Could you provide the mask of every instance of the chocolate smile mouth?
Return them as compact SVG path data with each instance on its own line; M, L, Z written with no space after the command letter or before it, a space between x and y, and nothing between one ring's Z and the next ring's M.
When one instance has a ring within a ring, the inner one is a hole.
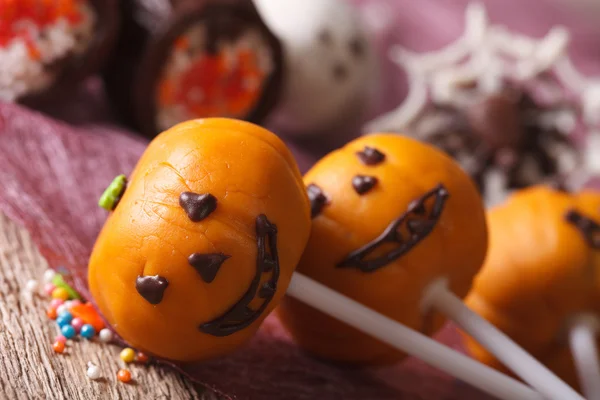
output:
M269 221L264 214L257 216L256 223L257 247L258 251L256 263L256 273L249 287L241 299L222 315L211 321L202 324L197 328L204 333L220 337L227 336L245 328L259 318L272 299L276 291L280 272L280 268L277 247L277 227ZM250 304L257 296L263 300L262 304L256 309L251 308ZM261 279L263 274L271 273L270 278L261 285Z
M381 235L369 243L351 253L336 266L340 268L357 268L364 272L372 272L396 260L408 252L431 233L440 218L449 194L443 183L439 185L408 205L407 211L391 222ZM398 245L386 253L371 259L366 258L383 245L392 243ZM428 212L427 207L433 200L433 203Z
M600 224L590 218L575 210L571 210L567 212L565 217L567 221L573 225L578 229L589 246L595 249L600 250Z

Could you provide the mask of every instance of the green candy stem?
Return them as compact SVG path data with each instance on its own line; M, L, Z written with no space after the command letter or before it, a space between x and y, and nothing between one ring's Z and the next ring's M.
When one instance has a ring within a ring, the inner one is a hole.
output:
M110 211L114 210L124 191L127 183L127 179L125 175L120 175L115 178L103 193L98 202L98 205L102 208Z
M71 299L81 299L80 295L69 285L66 283L62 275L57 273L58 274L55 274L52 280L52 284L54 284L54 286L62 288L66 290L69 295L70 300Z

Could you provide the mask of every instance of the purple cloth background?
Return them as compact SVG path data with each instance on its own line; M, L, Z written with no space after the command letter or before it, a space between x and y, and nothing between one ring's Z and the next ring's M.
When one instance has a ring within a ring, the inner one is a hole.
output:
M43 253L54 267L65 265L71 272L78 288L86 294L85 270L90 248L106 215L94 205L99 194L115 174L131 170L147 141L115 125L98 80L92 79L69 99L44 110L47 115L67 122L60 122L14 105L0 105L0 209L29 229ZM487 399L480 392L412 359L393 367L381 369L348 369L313 360L296 348L275 318L270 316L252 343L234 355L216 362L185 368L186 373L231 397L270 399L339 399ZM390 110L400 102L406 90L404 75L396 66L386 61L385 54L390 44L397 43L414 50L432 50L453 40L462 32L466 0L353 0L366 16L373 15L372 4L387 11L382 25L370 24L382 63L383 89L374 113ZM589 73L600 72L600 15L578 13L559 0L485 0L490 20L523 33L542 36L555 24L563 24L572 29L573 41L571 52L578 67ZM302 169L306 170L320 155L339 143L334 142L325 147L317 145L317 139L301 144L289 143ZM449 325L437 338L460 350L460 341L455 329Z

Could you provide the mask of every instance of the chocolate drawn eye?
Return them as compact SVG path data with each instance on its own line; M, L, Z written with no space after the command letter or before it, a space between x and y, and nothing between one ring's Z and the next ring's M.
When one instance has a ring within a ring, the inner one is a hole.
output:
M342 81L346 79L348 75L348 68L342 64L341 63L337 63L334 67L332 73L333 71L333 76L336 81Z
M377 165L381 163L385 160L385 154L384 154L375 148L367 146L365 146L363 150L355 153L359 159L364 165L371 166Z
M566 221L572 224L579 230L582 235L584 239L592 248L600 250L600 224L592 219L584 215L576 210L572 209L573 210L569 210L565 216Z
M365 46L362 40L358 38L353 38L349 43L349 49L352 55L356 58L361 58L364 54L365 50Z
M356 175L352 180L352 185L357 194L362 195L366 193L372 189L378 182L377 178L372 176Z
M314 218L321 213L322 209L330 202L320 187L314 184L309 184L307 187L307 192L309 199L311 207L311 218Z
M326 30L322 30L318 35L318 38L319 42L326 46L328 46L332 44L333 40L332 41L332 36L330 32Z
M182 192L179 198L179 203L186 213L191 221L198 222L209 216L217 207L217 200L211 193L201 194L190 192Z

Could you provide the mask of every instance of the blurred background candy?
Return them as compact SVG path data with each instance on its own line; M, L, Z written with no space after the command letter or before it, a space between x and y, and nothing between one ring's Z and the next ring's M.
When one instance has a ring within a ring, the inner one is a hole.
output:
M19 102L35 105L44 101L54 101L68 89L72 91L77 84L100 69L110 50L117 30L118 16L114 0L66 0L60 1L22 0L17 1L0 0L0 101Z
M116 50L104 75L108 94L121 120L151 137L177 123L196 118L215 117L233 117L260 123L274 105L280 90L282 67L281 49L279 43L263 23L250 0L220 0L180 1L162 0L153 2L134 0L121 2L120 9L124 21Z
M376 56L369 33L359 11L345 0L306 0L294 2L283 2L279 0L254 0L259 12L268 26L282 43L286 66L282 98L267 120L279 133L291 136L318 135L328 135L344 129L351 130L361 123L373 101L378 86L378 74Z
M510 31L504 26L490 23L483 5L472 3L466 9L464 33L456 40L439 50L422 53L416 53L399 46L391 47L390 58L407 73L409 89L408 95L398 108L377 118L366 125L365 131L387 130L410 135L438 146L458 160L466 171L477 181L489 204L501 201L508 191L529 186L543 181L569 178L573 185L581 184L580 176L586 168L582 148L572 137L583 131L593 140L596 134L591 132L597 125L600 87L577 71L568 55L569 33L563 26L553 26L543 38L536 38Z

